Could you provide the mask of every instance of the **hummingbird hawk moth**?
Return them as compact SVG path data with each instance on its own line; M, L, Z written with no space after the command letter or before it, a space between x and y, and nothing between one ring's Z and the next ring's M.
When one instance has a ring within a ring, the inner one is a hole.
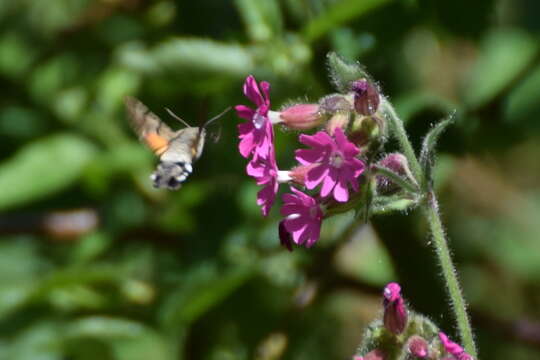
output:
M193 163L201 156L205 142L206 126L226 113L230 108L206 122L200 127L193 127L167 109L169 114L184 124L186 128L174 131L140 101L129 96L124 99L131 126L141 141L149 147L159 158L159 163L150 177L155 188L165 188L176 191L193 171Z

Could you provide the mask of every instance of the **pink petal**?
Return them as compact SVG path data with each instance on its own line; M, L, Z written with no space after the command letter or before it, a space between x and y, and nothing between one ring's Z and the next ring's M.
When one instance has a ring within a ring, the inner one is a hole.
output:
M298 162L303 165L309 165L316 162L320 162L324 157L324 152L317 149L299 149L295 151L295 157Z
M252 109L246 106L242 105L238 105L234 107L237 113L237 116L245 119L251 121L255 113L256 112Z
M293 214L300 214L305 212L305 207L301 205L295 204L285 204L281 206L280 212L283 216L287 216Z
M341 180L336 183L336 184L333 191L333 195L336 201L341 202L347 202L349 197L349 194L345 180Z
M242 137L242 138L238 146L240 154L245 158L248 158L249 156L252 152L255 147L253 134L249 133Z
M306 247L310 247L316 243L320 237L320 231L321 225L320 227L320 222L315 222L317 223L312 223L309 227L309 237L306 244Z
M305 185L309 190L313 189L321 183L327 175L330 169L329 166L325 165L319 165L308 171L305 180Z
M337 128L335 132L335 138L337 146L340 151L342 151L345 156L345 158L350 158L355 156L360 152L359 148L355 146L352 142L349 141L341 128Z
M335 169L334 168L330 168L328 175L324 178L322 187L320 193L322 197L327 197L331 192L335 185L337 181L337 173Z
M315 148L323 148L326 146L331 146L333 142L331 137L325 132L321 131L320 131L315 134L311 136L309 135L302 134L299 136L299 140L302 144Z
M260 190L257 195L257 204L261 206L261 210L263 215L266 216L268 215L271 208L275 200L275 196L276 194L272 185L269 185Z
M250 74L246 79L243 90L245 95L249 99L258 106L259 106L263 103L263 99L256 81L254 77Z

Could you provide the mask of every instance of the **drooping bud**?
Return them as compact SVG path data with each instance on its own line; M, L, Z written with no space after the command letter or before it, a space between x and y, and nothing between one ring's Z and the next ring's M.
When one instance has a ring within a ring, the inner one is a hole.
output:
M357 113L363 115L373 115L377 110L379 106L380 102L380 96L378 90L374 84L370 82L366 79L361 79L353 82L351 88L354 94L354 107Z
M428 357L429 353L429 345L425 339L419 336L415 335L409 339L408 344L408 349L410 353L411 354L417 358L423 359Z
M409 168L407 158L403 154L399 153L391 153L386 155L383 159L378 162L377 165L388 169L397 174L410 180L415 183L416 183L412 174ZM399 189L399 187L387 177L380 175L376 177L378 191L382 193L388 193L393 192Z
M363 360L385 360L386 357L385 353L381 350L377 349L375 349L364 355Z
M317 126L322 122L323 118L319 108L319 104L296 104L285 109L279 113L280 119L281 117L281 122L291 129L300 130L305 130L313 128Z
M384 311L383 322L386 329L396 335L402 333L407 325L408 315L403 298L402 298L400 293L401 289L398 283L389 283L385 288L383 293L384 297L383 305L384 307Z
M292 252L293 250L292 246L292 242L293 242L291 234L289 233L284 225L284 220L281 220L279 224L278 229L280 241L280 244L284 247L289 251Z

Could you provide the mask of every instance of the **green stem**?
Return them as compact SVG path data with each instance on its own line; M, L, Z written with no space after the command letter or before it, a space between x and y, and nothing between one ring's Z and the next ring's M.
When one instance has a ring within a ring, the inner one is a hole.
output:
M477 352L473 338L472 330L467 312L466 304L460 287L456 271L452 261L450 252L438 209L438 204L434 191L428 192L428 202L422 207L428 221L437 255L440 263L448 291L450 295L453 310L455 314L462 343L466 351L477 360Z
M421 167L406 133L403 123L388 100L383 97L381 105L383 113L389 122L389 126L398 141L403 152L409 163L412 173L419 184L422 184L423 174Z
M455 315L460 335L461 341L466 351L476 359L477 353L473 338L472 330L466 308L466 304L459 284L456 271L452 261L450 252L445 235L443 226L439 215L437 199L433 190L428 188L428 183L425 179L424 174L410 142L402 122L397 115L392 105L384 97L381 106L383 111L391 129L409 163L411 171L419 184L425 190L427 200L422 207L428 222L433 239L433 244L442 270L448 293L450 297L453 311Z
M414 194L418 194L419 190L416 184L411 183L396 173L391 170L375 164L372 168L376 174L383 176L387 178L402 188L409 192Z

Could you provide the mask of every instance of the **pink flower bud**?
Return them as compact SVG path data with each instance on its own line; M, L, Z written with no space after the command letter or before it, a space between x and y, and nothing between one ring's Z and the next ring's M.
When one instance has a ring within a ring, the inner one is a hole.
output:
M403 332L407 324L408 316L404 301L400 293L401 287L396 283L389 283L385 288L383 293L384 297L383 305L384 309L383 322L386 329L396 335Z
M428 357L429 353L429 346L426 340L419 336L415 335L409 339L408 345L408 349L411 354L417 358L421 358L422 359Z
M380 96L377 89L375 85L365 79L361 79L353 82L352 85L352 90L354 94L354 107L357 113L363 115L373 115L377 110L379 106L380 102Z
M403 154L397 153L390 153L376 164L380 166L388 169L392 171L397 174L407 178L413 182L416 183L412 174L410 171L407 159ZM395 191L399 189L398 186L389 179L379 174L376 178L378 190L383 193L387 193Z
M294 182L299 185L304 186L305 186L305 182L306 178L308 172L315 167L317 167L316 163L308 165L300 165L296 167L295 167L289 171L289 175L293 182Z
M446 334L442 332L439 332L439 336L441 343L443 346L446 352L457 357L463 354L464 353L464 349L458 344L450 340Z
M283 123L288 127L292 129L299 130L305 130L313 128L319 125L323 118L319 110L319 105L315 104L298 104L289 107L282 111L279 115Z

